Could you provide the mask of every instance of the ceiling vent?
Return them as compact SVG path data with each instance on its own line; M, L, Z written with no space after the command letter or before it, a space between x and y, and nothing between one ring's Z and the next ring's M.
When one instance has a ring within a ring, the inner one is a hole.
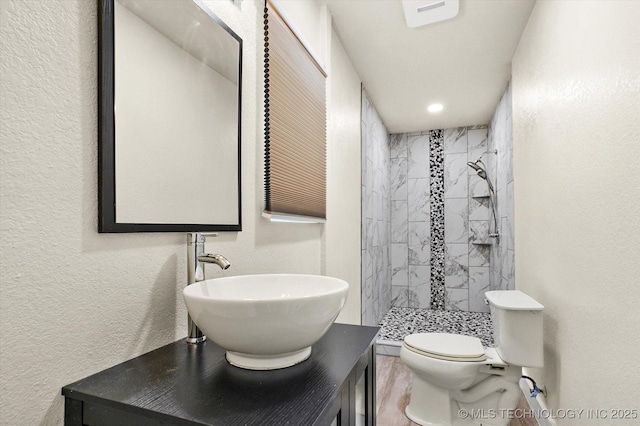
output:
M458 14L459 8L459 0L402 0L406 20L408 27L413 28L453 18Z

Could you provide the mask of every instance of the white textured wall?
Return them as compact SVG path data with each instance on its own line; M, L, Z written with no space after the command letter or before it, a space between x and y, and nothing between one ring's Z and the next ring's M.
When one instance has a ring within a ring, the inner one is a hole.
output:
M186 250L184 234L97 234L97 58L96 1L47 1L1 0L0 5L0 149L0 242L2 253L0 268L0 376L1 400L0 423L10 425L61 424L63 411L62 386L186 335L186 313L180 292L186 283ZM234 265L225 275L268 272L320 273L322 267L331 272L333 267L321 264L322 225L272 224L260 217L263 202L262 169L262 5L253 2L209 1L214 11L244 39L242 155L243 185L243 232L226 233L207 245L208 250L226 255ZM343 320L355 322L360 301L350 297ZM344 253L353 264L359 263L359 254ZM348 85L353 84L353 75L344 63ZM208 269L210 276L223 275L214 267ZM352 164L333 165L339 169Z
M344 279L350 286L346 305L336 321L344 323L360 324L361 300L360 265L360 170L360 78L356 73L336 33L331 29L331 17L327 7L313 0L277 0L275 5L328 73L326 84L327 108L327 221L324 227L321 261L322 274Z
M638 304L640 300L640 24L640 1L538 1L534 9L513 60L513 113L514 135L516 288L528 293L544 305L545 368L534 372L548 388L550 408L638 409L640 334L638 330ZM562 420L562 424L586 424L584 419ZM599 423L612 424L624 421L610 419Z
M275 4L278 10L285 18L296 34L303 42L306 48L310 50L315 59L321 63L324 67L328 68L331 60L332 37L331 18L330 13L326 5L314 0L272 0ZM260 4L264 4L261 0Z
M338 321L360 325L361 319L361 271L360 254L361 238L360 219L361 168L360 131L360 103L361 81L353 68L335 31L331 32L330 72L327 82L328 123L327 129L327 221L325 228L323 250L324 264L323 273L344 279L349 283L348 303L339 316Z

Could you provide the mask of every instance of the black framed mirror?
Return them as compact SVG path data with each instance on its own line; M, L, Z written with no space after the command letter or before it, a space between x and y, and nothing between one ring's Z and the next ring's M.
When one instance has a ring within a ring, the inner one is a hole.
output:
M227 26L199 0L160 1L152 0L99 0L98 114L99 128L98 186L99 198L99 233L137 232L241 231L241 111L242 39Z

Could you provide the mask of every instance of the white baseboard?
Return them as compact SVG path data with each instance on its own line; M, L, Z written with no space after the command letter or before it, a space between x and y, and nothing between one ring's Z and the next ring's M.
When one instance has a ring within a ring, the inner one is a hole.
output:
M524 397L534 414L538 414L548 412L548 410L543 395L539 393L534 399L530 395L531 392L529 382L525 379L521 379L519 384L524 396ZM556 422L552 419L545 416L535 415L535 419L539 426L556 426Z

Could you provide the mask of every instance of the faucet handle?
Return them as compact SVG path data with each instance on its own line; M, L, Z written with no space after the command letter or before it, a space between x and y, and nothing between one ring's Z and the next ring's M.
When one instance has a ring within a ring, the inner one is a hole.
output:
M187 233L187 243L204 243L207 237L216 237L220 234L216 233L212 233L194 232L191 232Z

